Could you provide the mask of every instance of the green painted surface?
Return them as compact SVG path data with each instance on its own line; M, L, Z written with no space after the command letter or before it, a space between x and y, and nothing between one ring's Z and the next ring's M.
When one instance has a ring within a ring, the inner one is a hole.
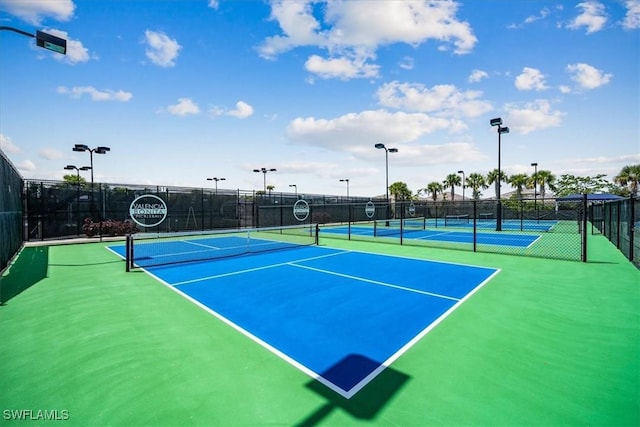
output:
M351 400L343 399L221 321L142 272L124 273L124 263L104 248L106 243L27 247L0 280L1 299L7 303L0 308L0 425L171 425L238 426L353 425L398 426L450 425L640 425L640 274L603 236L589 236L589 263L324 239L323 245L501 268L500 273ZM67 420L10 421L17 411L31 418L58 416Z

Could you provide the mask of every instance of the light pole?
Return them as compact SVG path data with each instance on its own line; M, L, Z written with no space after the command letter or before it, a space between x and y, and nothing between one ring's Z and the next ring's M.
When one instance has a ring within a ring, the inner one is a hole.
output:
M538 219L537 202L537 168L538 164L539 163L535 162L530 164L532 165L530 166L534 166L534 210L536 214L536 219Z
M61 54L66 55L67 47L67 40L61 38L41 31L36 31L35 35L25 31L16 28L5 26L0 26L0 31L6 30L15 32L19 34L27 36L36 39L36 45L45 49L53 51Z
M346 182L347 194L347 198L349 198L349 179L340 179L340 182Z
M497 126L498 140L498 166L497 189L497 204L496 227L496 231L502 231L502 216L501 193L501 183L502 179L501 164L501 134L505 133L509 133L509 128L505 126L504 128L502 125L502 118L495 118L490 120L490 126Z
M388 154L389 152L393 153L397 153L399 149L395 148L387 148L384 144L380 143L375 144L375 149L384 149L385 151L385 156L386 178L386 192L387 214L387 219L390 215L389 214L390 205L389 204L389 193L388 170Z
M463 198L462 200L464 201L465 199L465 174L463 170L458 171L459 174L462 174L463 178L462 184Z
M94 148L90 148L84 144L75 144L71 151L80 152L84 152L88 151L90 154L91 183L91 208L90 206L92 217L95 213L94 190L94 182L93 153L100 154L105 154L110 151L110 147L100 146Z
M255 169L252 171L258 173L262 172L263 173L264 191L265 196L266 194L266 174L269 172L275 172L276 170L277 169L273 168L268 169L264 167L260 168L262 169Z
M295 196L297 200L297 185L295 184L290 184L289 187L294 187L295 192Z
M74 165L68 165L63 168L66 170L76 170L76 175L77 179L76 182L77 190L76 205L76 209L77 235L80 236L80 217L79 219L80 213L79 208L80 186L80 176L79 172L89 170L92 168L88 166L83 166L79 168Z
M218 185L218 181L222 181L226 180L226 178L222 178L215 177L211 178L207 178L208 181L215 181L215 193L217 196Z

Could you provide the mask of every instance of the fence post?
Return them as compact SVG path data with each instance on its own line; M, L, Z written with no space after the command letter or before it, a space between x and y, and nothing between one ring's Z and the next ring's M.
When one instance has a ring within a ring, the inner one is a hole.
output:
M630 207L629 206L628 218L629 230L628 228L629 238L629 259L632 263L634 260L634 237L636 216L635 215L635 195L631 194L629 201Z
M587 262L587 220L588 216L587 207L587 194L583 194L582 207L582 217L581 238L582 243L581 254L581 262Z

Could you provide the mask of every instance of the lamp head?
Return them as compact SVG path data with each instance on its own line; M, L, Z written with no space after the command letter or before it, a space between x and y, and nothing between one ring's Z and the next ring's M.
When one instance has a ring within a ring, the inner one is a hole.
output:
M99 146L94 151L98 154L106 154L110 149L109 147Z
M89 150L89 148L87 145L83 144L75 144L72 150L78 152L83 152Z
M375 143L375 148L378 149L384 149L385 147L385 145L381 143L377 143L376 145Z
M464 174L464 172L465 171L461 170L457 172L460 174Z
M499 127L498 130L500 134L509 133L509 127Z
M268 170L271 172L275 172L277 170L274 168Z
M490 125L493 126L501 126L502 124L502 119L500 118L495 118L490 120Z
M531 163L531 166L537 167L538 165L538 163L534 162L535 163Z
M68 165L63 168L66 170L72 170L77 169L76 166L72 165Z
M82 166L84 167L80 167L80 170L85 171L93 169L89 166Z
M261 172L261 170L257 169L253 169L253 172Z
M391 153L397 153L398 151L398 149L396 148L390 148L387 150Z

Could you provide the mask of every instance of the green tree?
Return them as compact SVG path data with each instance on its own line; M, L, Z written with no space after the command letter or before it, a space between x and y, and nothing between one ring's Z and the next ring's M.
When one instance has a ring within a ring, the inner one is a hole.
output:
M443 182L443 191L450 187L451 191L451 201L454 201L455 193L455 186L460 186L461 184L461 177L457 174L449 174Z
M424 190L431 195L433 201L436 201L437 199L438 194L442 193L443 189L443 185L441 183L437 182L430 182Z
M486 189L490 185L495 185L495 193L497 198L500 191L499 186L499 182L508 182L508 177L503 170L500 171L500 175L501 179L498 179L498 169L494 169L487 174L485 182L487 186Z
M614 178L614 182L624 187L627 187L631 194L638 195L639 186L640 182L640 163L635 165L630 165L624 166L617 176Z
M527 174L513 174L508 179L508 183L516 189L516 199L522 199L522 192L525 186L527 186L529 182L529 178Z
M579 177L569 174L563 174L557 182L556 185L556 193L558 197L566 196L570 194L587 194L607 192L615 190L615 186L613 185L605 179L606 174L599 174L593 177L589 176L583 177Z
M394 197L395 201L404 200L410 200L412 197L412 192L408 188L407 184L403 182L396 182L389 186L389 190L390 194Z
M485 176L479 173L471 173L466 179L466 184L467 188L472 188L472 197L474 200L478 200L482 194L481 189L487 189L489 186L486 181Z
M66 183L75 185L78 184L82 185L87 183L86 179L84 177L80 176L77 174L65 174L63 177L63 181Z

